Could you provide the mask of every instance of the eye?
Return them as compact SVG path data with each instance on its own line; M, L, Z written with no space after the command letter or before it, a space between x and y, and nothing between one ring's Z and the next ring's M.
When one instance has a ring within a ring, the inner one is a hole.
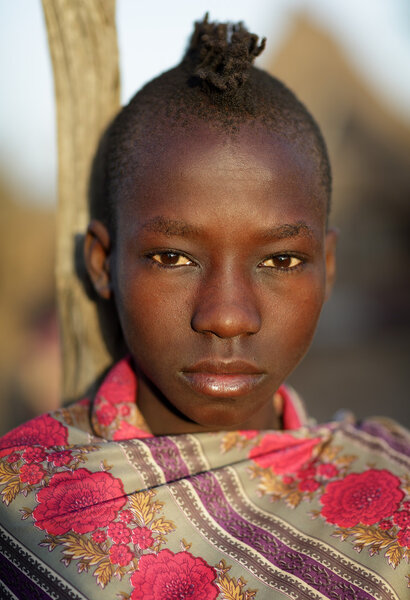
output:
M151 260L157 263L162 266L167 267L176 267L188 265L192 265L194 262L184 255L176 252L168 251L166 252L160 252L150 255Z
M300 265L301 265L303 261L297 257L286 254L269 257L261 262L258 266L262 267L266 267L273 268L281 270L289 270L294 269Z

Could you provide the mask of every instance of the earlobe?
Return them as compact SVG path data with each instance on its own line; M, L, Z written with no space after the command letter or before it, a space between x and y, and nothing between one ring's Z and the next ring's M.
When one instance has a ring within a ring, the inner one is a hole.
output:
M111 281L109 263L109 258L111 246L110 236L105 225L98 220L92 220L88 226L84 242L84 258L86 267L94 288L99 296L108 300L111 296Z
M339 235L339 230L335 228L331 228L327 231L325 243L326 276L325 299L326 300L329 298L333 287L336 275L336 247Z

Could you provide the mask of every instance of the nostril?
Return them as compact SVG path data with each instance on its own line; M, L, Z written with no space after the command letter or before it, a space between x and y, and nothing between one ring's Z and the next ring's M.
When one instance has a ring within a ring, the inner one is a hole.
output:
M260 315L255 306L245 306L240 303L232 303L218 304L211 301L198 307L193 316L191 324L193 329L200 333L212 334L222 338L230 338L242 335L249 335L257 333L260 329L261 325L261 320Z

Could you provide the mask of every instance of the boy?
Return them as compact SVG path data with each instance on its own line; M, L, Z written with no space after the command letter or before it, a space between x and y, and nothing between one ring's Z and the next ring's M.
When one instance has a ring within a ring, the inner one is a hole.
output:
M320 131L306 109L280 82L250 65L265 45L241 26L207 23L198 23L182 64L148 84L115 119L102 143L97 160L91 207L92 219L85 239L85 263L95 290L103 300L114 299L129 355L114 365L95 396L24 425L1 439L3 590L6 597L171 599L264 598L404 598L405 563L410 543L410 504L407 499L404 442L377 424L309 426L296 396L281 384L309 347L323 302L331 289L334 275L336 233L326 227L331 185L329 161Z

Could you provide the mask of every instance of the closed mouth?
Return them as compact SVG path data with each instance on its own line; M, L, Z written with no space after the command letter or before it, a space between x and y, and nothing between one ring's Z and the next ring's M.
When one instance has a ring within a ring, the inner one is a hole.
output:
M217 398L231 398L241 396L250 392L258 385L265 376L264 372L253 364L242 360L229 361L211 360L206 360L200 362L181 371L180 374L183 380L195 391L201 394Z

